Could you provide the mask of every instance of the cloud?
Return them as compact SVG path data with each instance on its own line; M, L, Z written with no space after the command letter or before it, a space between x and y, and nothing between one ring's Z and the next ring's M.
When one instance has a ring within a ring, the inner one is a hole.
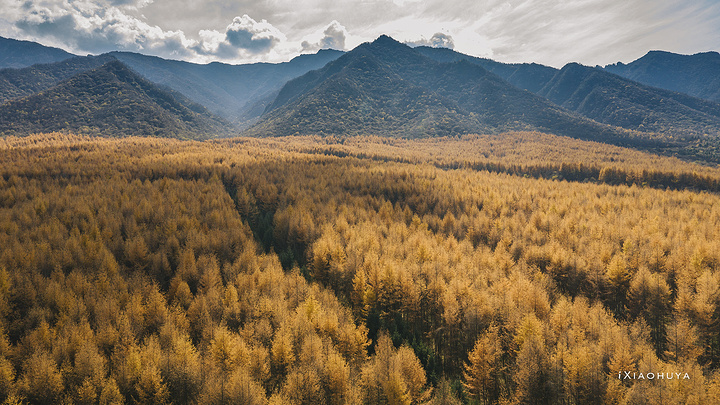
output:
M115 50L139 52L164 57L202 62L216 60L235 62L270 59L278 60L287 59L292 55L284 55L275 50L288 51L288 45L278 46L287 42L286 35L264 19L257 21L246 14L233 18L223 31L213 30L201 30L195 38L190 38L181 30L166 30L156 25L150 25L141 17L134 15L138 8L148 5L153 0L103 0L99 2L81 2L66 0L50 0L42 2L13 2L15 7L8 15L14 26L10 32L17 32L50 45L58 45L75 53L102 53ZM0 6L4 6L9 1L1 0ZM299 44L295 44L295 53L299 52Z
M79 53L100 53L115 50L137 51L179 58L192 56L188 49L194 42L187 38L182 31L166 31L127 14L123 8L111 6L105 7L90 3L72 3L59 1L44 6L36 5L25 5L25 13L15 21L15 26L21 31L36 37L52 39L56 43L62 43L64 47ZM126 2L135 7L145 2Z
M153 3L154 0L108 0L108 2L111 6L122 7L126 7L141 8Z
M720 49L720 3L716 0L584 0L571 2L566 0L422 0L349 0L341 2L329 0L280 0L264 1L242 0L154 0L0 0L0 35L32 40L78 53L95 53L119 49L199 62L218 60L235 63L288 60L300 52L312 52L322 48L349 49L384 33L412 45L445 46L461 52L508 62L537 62L559 67L571 60L591 65L633 60L653 48L686 53Z
M286 39L284 35L276 28L264 20L257 22L247 15L240 17L235 17L232 23L227 27L226 36L227 43L240 50L244 50L254 54L266 52L279 42Z
M322 37L318 40L306 40L302 41L301 45L303 52L313 52L322 49L326 49L345 50L345 45L348 34L346 28L334 19L322 32Z
M634 60L651 49L661 49L674 52L687 53L720 48L720 4L715 0L699 0L695 2L686 2L679 0L586 0L569 2L565 0L489 0L481 2L462 0L450 7L439 0L430 0L420 12L424 15L431 14L448 23L445 27L453 34L456 51L477 55L482 54L482 46L490 50L485 55L504 62L537 62L558 67L572 61L592 65ZM456 7L464 7L464 13L459 13Z
M454 41L451 35L438 32L433 35L429 40L423 37L419 40L416 41L404 42L408 45L412 47L425 46L436 48L445 48L454 49Z
M246 14L241 17L235 17L223 33L216 30L200 30L198 43L190 48L199 55L214 57L223 60L239 60L251 58L255 56L268 54L276 47L287 40L284 34L265 20L257 21Z

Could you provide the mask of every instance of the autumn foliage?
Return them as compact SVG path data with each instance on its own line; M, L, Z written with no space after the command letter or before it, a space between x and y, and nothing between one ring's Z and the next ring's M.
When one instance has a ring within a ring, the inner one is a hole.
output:
M119 140L91 139L59 134L3 139L0 154L0 398L7 403L146 404L267 404L648 403L710 403L720 395L720 200L715 193L720 174L716 169L582 141L561 142L547 135L524 133L451 139L434 149L431 141L314 138L250 139L204 142L133 138ZM689 372L690 380L618 380L618 372ZM557 155L541 151L550 142ZM610 171L623 181L607 181ZM641 179L674 181L667 185ZM516 150L528 151L522 162Z

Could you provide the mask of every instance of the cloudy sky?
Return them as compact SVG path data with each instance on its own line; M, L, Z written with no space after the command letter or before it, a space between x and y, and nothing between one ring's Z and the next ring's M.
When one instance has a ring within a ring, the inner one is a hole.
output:
M0 36L32 40L79 54L100 53L118 49L198 62L221 61L236 63L263 61L285 61L299 54L326 48L349 50L384 33L406 43L451 47L460 52L507 62L534 62L559 67L571 61L591 65L633 61L653 48L686 54L712 50L720 51L720 0L391 0L206 0L0 0Z

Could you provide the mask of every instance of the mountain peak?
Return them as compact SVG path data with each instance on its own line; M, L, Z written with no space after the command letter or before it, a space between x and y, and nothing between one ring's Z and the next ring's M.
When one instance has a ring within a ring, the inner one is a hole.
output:
M110 71L121 72L127 72L131 71L129 67L115 58L113 58L100 67Z
M649 50L646 55L671 55L674 53L670 52L661 50Z
M571 62L569 63L568 63L561 68L561 70L570 70L585 69L588 67L576 62Z
M291 59L291 62L295 62L307 60L314 60L318 58L328 59L330 61L335 59L345 53L344 51L328 48L318 50L314 53L307 53L298 55Z
M687 55L657 50L652 50L640 58L627 64L619 63L605 66L605 70L643 84L668 90L682 93L720 103L720 54L712 51Z
M389 44L391 43L400 44L400 42L385 34L381 34L373 43L378 44L383 44L387 43Z
M375 40L373 42L369 43L369 47L377 49L377 48L390 49L406 49L411 50L412 48L407 45L402 43L387 35L383 34Z
M410 65L435 62L422 55L414 49L409 46L398 41L386 35L382 35L374 41L370 43L365 43L348 53L348 55L363 55L368 53L382 61L383 64L394 65Z
M203 107L194 104L178 93L161 88L140 76L115 58L100 66L75 75L47 89L22 98L9 101L0 106L0 134L22 135L37 132L67 131L106 136L128 136L141 134L158 136L201 139L227 130L226 123L215 118Z
M638 60L645 60L649 59L653 61L660 58L667 60L667 59L682 60L716 60L720 57L719 53L715 51L701 52L693 54L681 54L660 50L651 50L646 54Z

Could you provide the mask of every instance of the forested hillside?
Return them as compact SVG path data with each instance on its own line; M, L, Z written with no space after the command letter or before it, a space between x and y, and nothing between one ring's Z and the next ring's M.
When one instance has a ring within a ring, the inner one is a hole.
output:
M0 105L10 100L20 98L31 95L50 88L62 81L70 78L76 75L99 67L115 59L108 56L101 56L97 57L78 57L70 58L60 62L35 65L21 69L6 69L0 70Z
M711 403L720 396L720 342L717 327L720 314L720 198L711 191L720 178L720 170L612 146L533 133L416 140L377 138L247 138L200 142L145 138L103 139L54 134L0 140L0 398L8 403L247 404ZM624 371L649 377L622 380Z
M342 55L342 51L328 50L321 50L316 53L300 55L287 62L274 64L268 63L260 63L240 65L232 65L221 63L200 64L171 60L129 52L112 52L107 55L118 59L152 82L167 86L209 109L212 112L230 121L246 126L258 118L285 82L322 66Z
M629 129L645 132L651 132L676 138L695 138L709 136L716 138L720 135L720 104L699 99L682 94L642 85L596 68L592 68L573 63L565 66L537 93L563 107L597 121Z
M58 48L48 47L32 41L25 41L8 38L0 37L0 69L9 68L22 68L36 64L44 64L58 62L76 56Z
M684 55L661 51L651 51L642 57L628 64L618 63L605 66L605 70L644 84L669 90L683 93L713 101L720 102L720 54L716 52L705 52L692 55Z
M312 71L287 83L268 107L258 123L248 131L248 135L267 136L332 134L337 135L375 135L416 138L420 137L457 135L514 130L538 130L578 138L637 145L661 145L650 137L641 138L630 131L593 121L570 112L543 98L513 86L481 66L462 60L452 63L439 63L385 35L370 43L364 43L319 70Z
M689 56L655 51L628 65L619 64L593 68L570 62L560 70L534 63L508 64L463 54L449 49L418 47L417 51L434 60L445 63L459 61L465 61L482 67L496 74L512 85L536 94L568 110L594 121L640 133L663 142L660 148L651 148L658 152L718 163L720 159L718 148L720 134L719 105L713 96L717 91L717 78L720 66L716 52ZM605 136L592 139L624 145L630 145ZM554 128L553 133L564 134Z
M720 103L649 86L607 72L612 68L593 68L571 63L561 69L531 63L509 64L462 54L449 49L412 48L385 35L345 53L328 49L295 57L288 62L239 65L212 63L203 65L127 52L113 52L99 56L75 57L54 63L0 70L0 133L17 135L54 131L122 136L143 135L201 139L242 133L247 136L323 135L356 136L370 135L403 138L458 136L477 133L498 134L510 131L538 131L627 147L714 164L720 163ZM716 87L712 72L716 69L717 53L688 56L653 52L631 65L613 65L618 74L633 78L640 73L668 80L676 75L683 84L678 90L705 97ZM129 89L107 93L119 85L111 76L89 72L115 59L120 61L142 81L144 90ZM10 41L40 59L49 50L38 44ZM687 73L678 71L683 63L688 63ZM640 74L636 80L655 83ZM87 75L95 75L91 83L86 83ZM84 90L72 85L83 81Z
M511 64L498 62L490 59L476 57L460 53L447 48L433 48L425 46L414 48L422 54L438 62L449 63L464 60L481 66L489 71L494 73L513 85L519 88L527 90L534 93L538 93L555 75L558 69L534 63L525 63Z
M108 136L130 136L134 135L200 139L221 135L229 131L229 125L209 113L206 109L167 89L162 89L141 77L117 60L110 57L110 61L97 68L81 72L42 91L6 102L0 106L0 135L25 135L37 132L65 131ZM74 73L78 66L70 65L68 70ZM91 63L97 63L90 59L82 59ZM52 83L54 76L45 85ZM28 82L32 82L32 73Z

